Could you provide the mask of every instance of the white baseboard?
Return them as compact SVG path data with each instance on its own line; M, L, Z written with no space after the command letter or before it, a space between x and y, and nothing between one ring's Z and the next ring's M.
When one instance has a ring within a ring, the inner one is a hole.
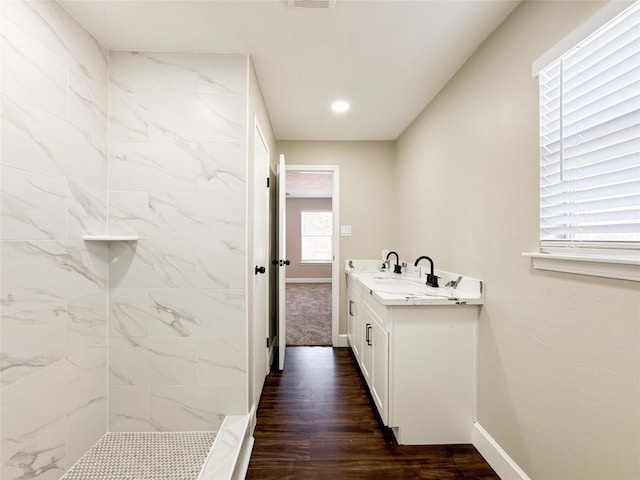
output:
M287 283L331 283L333 279L329 278L286 278L285 281Z
M347 334L339 334L338 336L338 340L337 345L334 345L334 347L349 347Z
M478 422L474 422L472 433L472 443L502 480L531 480L526 474L516 463Z

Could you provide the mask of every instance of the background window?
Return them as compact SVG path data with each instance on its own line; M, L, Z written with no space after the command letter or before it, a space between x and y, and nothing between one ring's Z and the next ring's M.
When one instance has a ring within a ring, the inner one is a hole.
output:
M301 262L313 262L324 263L332 261L332 211L301 211Z

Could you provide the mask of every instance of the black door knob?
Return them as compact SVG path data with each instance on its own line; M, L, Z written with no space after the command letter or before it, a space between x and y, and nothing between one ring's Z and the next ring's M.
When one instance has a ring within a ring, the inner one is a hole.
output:
M259 266L261 267L256 266L255 269L255 274L264 274L266 272L266 268L263 266Z

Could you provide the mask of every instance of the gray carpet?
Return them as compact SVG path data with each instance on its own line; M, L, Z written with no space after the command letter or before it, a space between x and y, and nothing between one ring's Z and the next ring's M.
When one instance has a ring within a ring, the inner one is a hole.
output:
M331 331L331 283L286 283L286 344L293 346L332 346Z

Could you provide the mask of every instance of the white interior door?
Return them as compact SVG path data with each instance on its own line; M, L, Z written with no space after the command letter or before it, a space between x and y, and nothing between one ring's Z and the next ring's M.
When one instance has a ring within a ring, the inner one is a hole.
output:
M278 360L278 367L281 371L284 367L286 343L286 318L285 314L286 308L286 263L288 263L286 252L286 168L284 155L282 153L279 158L278 173L278 238L279 246L278 253L279 257L278 276L278 348L279 355Z
M269 262L268 258L270 254L269 243L269 197L267 180L269 176L269 151L258 124L255 120L254 147L253 210L254 214L253 223L253 253L255 265L254 270L254 290L252 340L253 400L256 407L260 397L265 378L269 371L269 350L267 342L269 317L268 296Z

